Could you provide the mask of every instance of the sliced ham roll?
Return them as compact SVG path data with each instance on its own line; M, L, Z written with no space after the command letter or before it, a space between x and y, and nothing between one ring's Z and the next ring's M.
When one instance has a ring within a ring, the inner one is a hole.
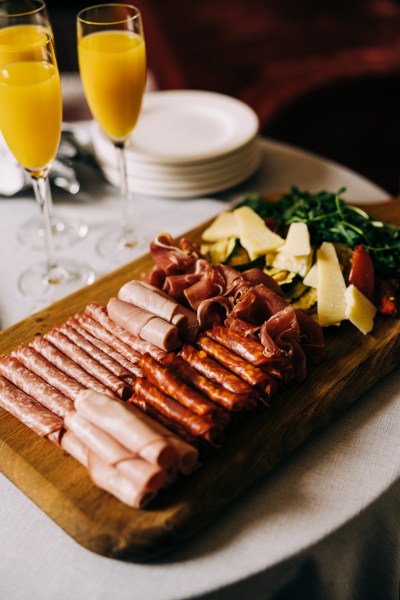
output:
M67 430L62 437L61 442L61 447L81 464L86 467L88 467L88 453L89 449L71 430Z
M56 367L47 360L38 352L33 348L29 346L21 346L12 352L12 356L19 360L26 368L37 375L53 387L58 390L64 395L72 400L74 400L79 392L87 388Z
M110 319L117 323L131 333L153 344L166 351L172 351L180 345L177 327L143 309L129 303L115 298L111 298L107 305L107 309Z
M176 452L169 442L162 437L159 432L149 425L147 421L140 416L137 411L133 412L129 407L102 394L87 390L79 395L75 403L76 410L89 421L114 437L123 445L131 451L152 463L167 469L176 466L177 462Z
M206 352L197 349L186 343L182 348L180 355L186 362L192 366L203 375L210 380L218 383L230 391L237 394L254 394L253 388L247 383L230 371L211 358L207 356Z
M207 415L212 419L226 426L229 421L228 415L213 403L206 399L203 394L192 388L181 379L168 367L157 362L149 355L144 355L141 360L141 365L146 379L154 385L160 390L171 397L194 413L201 416Z
M134 378L129 371L107 354L94 345L84 336L78 331L66 323L59 327L57 330L67 337L71 342L83 350L92 358L116 376L126 382L130 386L134 383Z
M24 366L15 358L11 356L2 356L0 359L0 373L16 386L30 396L39 402L53 413L63 418L69 412L74 409L73 402Z
M165 351L159 348L155 345L132 334L112 320L108 316L106 308L98 303L92 302L85 308L85 313L101 325L110 333L115 336L135 351L142 355L148 353L155 359L160 361L165 355Z
M107 343L96 337L84 328L77 319L73 318L68 320L67 324L78 332L82 336L104 353L109 356L126 369L129 373L135 377L143 375L141 368L135 364L140 359L140 355L136 353L138 359L135 359L135 363L130 360L123 354ZM124 343L117 339L120 344Z
M180 425L196 438L202 438L214 445L219 445L223 436L223 428L219 423L215 423L211 420L204 416L197 415L184 406L162 392L146 380L138 378L135 383L134 388L136 395L155 407L159 412Z
M99 381L88 373L47 340L41 337L37 337L31 342L31 346L53 365L70 377L80 383L85 389L89 388L95 390L100 393L104 393L110 395L114 398L115 394Z
M77 412L68 414L65 420L65 426L75 434L83 444L93 452L106 464L113 465L122 473L129 477L136 483L147 490L156 491L166 484L167 478L166 472L160 467L150 463L142 459L119 443L116 439L109 434L93 424Z
M63 429L63 419L51 412L33 398L15 386L4 377L0 376L0 406L6 410L38 435L49 439L53 442L59 444Z
M50 342L57 349L92 376L102 383L108 389L122 398L127 399L131 394L131 388L107 369L91 357L84 351L68 339L64 334L57 330L53 329L44 335L44 339Z
M163 364L168 366L185 382L189 385L191 385L200 391L211 400L226 410L233 412L238 412L255 408L257 396L255 393L243 394L236 394L224 388L219 384L210 380L205 377L189 364L185 362L182 358L170 352L163 360Z

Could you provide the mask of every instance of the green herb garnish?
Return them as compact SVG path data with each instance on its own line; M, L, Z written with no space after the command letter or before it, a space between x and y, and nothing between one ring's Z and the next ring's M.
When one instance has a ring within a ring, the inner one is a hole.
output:
M239 206L245 205L250 207L263 218L273 217L281 233L293 222L306 222L309 229L312 243L317 246L324 241L340 242L354 249L358 244L364 246L369 252L379 275L383 278L400 278L400 228L395 226L378 221L359 208L346 203L341 198L345 188L340 189L335 193L323 191L314 194L292 187L289 193L282 196L278 202L267 202L258 194L249 194Z

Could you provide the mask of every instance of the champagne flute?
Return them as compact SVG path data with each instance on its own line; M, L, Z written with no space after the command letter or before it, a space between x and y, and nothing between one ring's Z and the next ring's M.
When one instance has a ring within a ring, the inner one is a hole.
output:
M54 256L53 237L50 210L50 190L47 184L47 177L59 144L61 132L62 106L60 80L54 51L52 35L46 26L38 25L35 11L7 14L3 8L9 2L0 2L0 128L7 144L17 160L26 170L31 177L36 199L41 209L43 221L46 262L35 265L23 273L19 281L20 290L26 295L39 300L54 300L94 280L93 271L88 267L65 260L56 260ZM13 9L19 2L12 2Z
M0 2L0 20L6 15L9 26L13 25L17 27L20 33L26 35L26 43L34 41L37 36L45 32L52 36L53 34L45 2L41 0L9 0ZM50 195L49 208L55 248L66 248L86 236L88 231L88 224L61 217L54 211ZM17 236L20 242L33 249L42 249L44 245L44 230L41 217L35 217L22 224L17 232Z
M144 36L140 11L136 7L126 4L100 4L80 11L77 18L78 55L80 73L87 101L94 117L115 147L118 159L122 202L121 223L107 232L99 241L98 250L101 255L119 262L125 262L131 258L132 250L145 242L133 227L127 175L126 152L126 145L139 117L146 80L146 57Z

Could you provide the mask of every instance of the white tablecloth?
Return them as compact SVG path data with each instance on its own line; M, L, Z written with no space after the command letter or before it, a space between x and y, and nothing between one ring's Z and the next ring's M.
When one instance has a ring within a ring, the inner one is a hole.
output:
M399 370L387 377L334 423L290 458L264 482L256 486L214 523L183 548L161 561L148 565L124 563L98 556L82 548L69 537L4 477L0 477L0 598L15 600L103 600L180 599L201 596L219 599L251 598L348 600L361 599L394 599L399 597L400 549L400 415ZM359 202L385 201L388 196L384 191L340 166L269 140L261 140L265 158L261 171L241 188L218 197L183 201L165 200L141 196L134 197L138 222L150 238L160 230L167 230L176 235L216 214L244 191L272 192L286 190L291 183L311 190L347 188L346 198ZM15 232L20 223L35 214L36 208L29 194L22 197L0 200L1 273L0 315L2 327L8 326L39 308L18 294L15 283L18 272L39 256L16 243ZM55 203L61 213L88 221L91 228L89 236L67 253L77 259L83 257L101 274L115 268L94 252L95 241L103 228L116 215L116 191L92 173L84 172L83 191L77 199L58 196Z

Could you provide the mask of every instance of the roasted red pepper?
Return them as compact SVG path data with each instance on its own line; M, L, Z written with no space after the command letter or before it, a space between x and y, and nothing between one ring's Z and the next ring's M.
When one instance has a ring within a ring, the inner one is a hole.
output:
M377 299L378 311L382 314L394 317L398 312L398 299L397 297L400 286L399 280L390 279L379 282L377 295Z
M374 297L375 287L375 282L374 269L371 257L363 246L357 246L353 253L349 278L349 284L353 284L356 288L372 301Z

